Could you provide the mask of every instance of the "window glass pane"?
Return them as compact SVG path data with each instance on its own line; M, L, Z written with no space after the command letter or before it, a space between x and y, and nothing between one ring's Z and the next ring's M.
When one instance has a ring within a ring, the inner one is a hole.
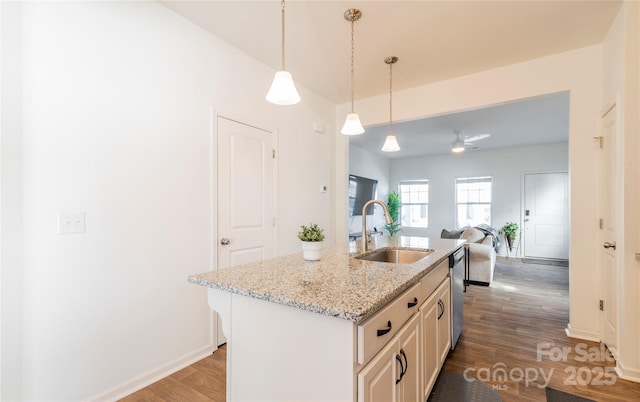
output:
M400 200L402 204L400 211L400 225L408 227L428 227L428 208L429 186L427 181L409 181L399 183Z
M456 221L458 228L466 226L475 226L483 223L491 225L491 201L492 177L479 177L477 178L466 178L456 179Z

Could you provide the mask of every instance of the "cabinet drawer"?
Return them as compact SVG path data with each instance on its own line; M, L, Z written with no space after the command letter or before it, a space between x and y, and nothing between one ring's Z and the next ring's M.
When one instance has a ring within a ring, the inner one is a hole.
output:
M418 283L406 291L391 302L385 307L358 327L358 338L357 342L358 354L358 363L363 364L379 351L397 332L418 309L423 300L420 289L422 284Z
M427 300L449 274L448 258L441 263L421 280L421 300Z

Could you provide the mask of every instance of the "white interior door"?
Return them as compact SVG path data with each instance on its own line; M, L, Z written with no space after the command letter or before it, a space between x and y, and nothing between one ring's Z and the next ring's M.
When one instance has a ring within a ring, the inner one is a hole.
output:
M524 174L524 223L523 256L529 258L564 259L569 259L569 214L568 191L568 176L566 172Z
M222 269L243 264L259 261L273 257L275 252L274 171L274 136L271 132L218 116L217 121L217 235L217 269ZM218 346L226 341L220 329L220 323L218 319Z
M601 211L600 236L603 247L601 249L601 270L603 302L602 339L616 358L617 332L617 278L617 267L615 241L616 241L617 203L618 192L617 187L616 162L617 136L617 113L615 105L602 118L602 136L600 142L601 152L600 179L601 193Z

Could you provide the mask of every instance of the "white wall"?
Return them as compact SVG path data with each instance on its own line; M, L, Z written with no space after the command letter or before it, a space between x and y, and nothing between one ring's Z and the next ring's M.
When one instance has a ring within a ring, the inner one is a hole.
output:
M18 400L21 394L22 384L22 294L23 284L22 272L23 268L22 213L22 159L21 116L22 112L21 91L21 21L20 16L21 4L17 2L1 2L0 7L0 49L0 119L1 123L0 136L0 309L0 400Z
M210 188L214 178L216 162L211 156L213 140L211 109L221 115L278 132L279 254L298 252L297 226L313 220L327 229L327 243L333 243L333 142L335 106L299 85L303 102L287 109L268 104L263 98L275 72L154 2L29 2L22 4L22 25L11 32L22 37L23 92L10 101L23 103L22 132L11 163L24 171L2 171L2 192L22 189L24 223L15 220L10 227L24 245L24 269L3 265L2 280L19 273L24 306L3 304L3 311L23 318L23 329L3 329L2 359L18 347L22 371L2 371L2 400L78 400L112 398L163 375L211 351L210 315L205 288L186 283L189 274L210 270L215 264L215 223L212 217ZM86 234L57 235L57 212L85 212ZM327 124L327 135L312 132L313 122ZM5 343L21 334L23 345ZM320 193L320 185L328 185L328 193ZM3 86L13 78L2 75ZM3 238L3 257L9 243Z
M455 215L455 178L489 176L493 178L492 191L492 226L498 229L508 221L516 222L522 227L521 209L522 201L522 173L550 171L568 171L568 143L559 143L525 147L488 150L468 151L458 154L450 154L391 160L391 187L396 188L400 180L429 179L429 228L403 228L402 234L433 237L439 238L443 228L450 230L456 228ZM504 244L501 253L505 253Z
M349 148L349 174L352 174L377 180L377 199L386 203L389 190L390 161L387 159L357 147L354 146ZM368 217L368 228L372 231L374 227L388 235L388 232L384 230L385 222L384 212L381 207L375 206L373 216ZM349 233L358 233L362 231L362 216L354 216L349 218Z
M640 128L640 53L640 5L633 1L625 1L622 6L603 43L603 95L602 106L603 110L616 101L620 119L617 123L621 134L618 171L621 179L618 231L616 241L619 246L617 250L619 276L618 285L619 289L618 336L618 356L617 365L618 373L624 378L640 381L640 345L637 341L640 337L640 282L639 263L635 258L635 253L640 252L640 233L639 228L640 218L638 189L640 185L640 165L638 161Z
M598 304L597 258L600 245L597 232L598 212L598 198L593 192L593 179L598 173L595 162L598 152L593 137L598 135L598 118L602 103L602 45L597 45L558 54L405 90L394 92L394 118L400 121L464 110L547 94L566 91L570 91L569 144L569 165L571 212L570 287L570 315L569 332L572 336L595 339L599 337ZM357 101L355 107L364 126L384 123L385 110L388 106L388 97L382 95ZM348 152L346 142L336 141L337 160L342 160ZM336 227L346 228L346 222L339 208L336 216ZM343 189L344 173L336 170L337 190ZM349 111L350 103L337 106L337 115L343 115ZM337 209L344 205L339 201L346 198L346 194L337 194Z

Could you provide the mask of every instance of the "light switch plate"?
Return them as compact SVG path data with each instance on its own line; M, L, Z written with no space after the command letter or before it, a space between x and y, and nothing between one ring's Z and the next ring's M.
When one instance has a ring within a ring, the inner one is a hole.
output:
M58 234L63 234L84 233L86 228L85 217L85 213L58 213Z

